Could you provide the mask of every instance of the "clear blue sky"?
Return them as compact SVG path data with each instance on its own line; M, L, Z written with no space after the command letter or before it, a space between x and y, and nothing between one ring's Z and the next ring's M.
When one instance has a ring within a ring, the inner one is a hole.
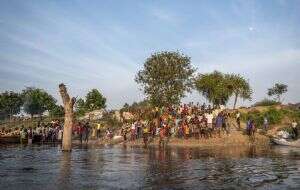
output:
M59 100L57 89L60 82L67 84L73 96L84 96L90 88L98 88L108 98L108 108L118 108L126 102L130 103L144 99L143 95L134 81L135 74L142 66L145 59L153 52L164 50L178 50L191 57L193 65L198 68L198 72L209 72L215 70L240 73L249 79L254 89L253 101L259 100L266 97L266 89L270 87L276 82L282 82L289 85L289 91L285 97L285 102L298 102L300 91L300 0L237 0L227 1L211 0L179 1L173 0L145 1L139 0L133 1L108 0L86 1L82 0L72 1L9 0L0 2L0 91L11 90L20 90L27 86L33 86L46 89ZM183 101L192 101L203 100L197 93L191 93ZM239 104L250 104L240 100Z

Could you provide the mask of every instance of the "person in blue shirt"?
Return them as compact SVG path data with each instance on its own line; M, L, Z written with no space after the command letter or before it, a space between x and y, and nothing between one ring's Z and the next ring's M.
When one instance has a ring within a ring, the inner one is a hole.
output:
M224 118L222 112L221 113L220 112L216 118L216 123L215 128L216 126L216 131L219 137L221 137L221 133L220 135L221 129L222 127L224 122Z

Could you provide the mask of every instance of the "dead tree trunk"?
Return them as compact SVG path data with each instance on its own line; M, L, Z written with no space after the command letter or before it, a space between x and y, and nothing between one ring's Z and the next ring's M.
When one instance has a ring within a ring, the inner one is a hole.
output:
M66 87L63 83L59 85L59 91L63 101L65 114L64 121L63 139L62 146L62 150L65 151L71 151L72 147L72 129L74 120L73 111L73 107L75 103L75 98L70 98L70 97L67 91Z

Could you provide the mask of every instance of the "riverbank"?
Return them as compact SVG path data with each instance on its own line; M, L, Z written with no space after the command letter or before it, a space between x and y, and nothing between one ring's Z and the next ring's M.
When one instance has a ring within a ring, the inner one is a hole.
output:
M258 134L255 135L255 139L254 140L249 138L249 136L241 134L240 132L236 131L235 131L228 135L225 134L220 137L217 137L206 139L201 138L199 139L192 138L186 139L173 138L169 138L167 145L168 146L185 147L222 147L227 146L225 147L236 146L243 146L251 144L251 145L262 146L269 146L270 141L268 137ZM143 139L140 139L135 141L123 142L127 144L125 145L132 146L144 146ZM148 146L158 146L159 142L159 138L154 139L148 143Z
M182 139L174 137L171 137L168 139L167 146L176 147L227 147L246 146L251 145L268 147L270 143L269 137L263 135L257 134L255 135L255 139L251 139L248 135L241 134L243 133L239 131L233 131L227 135L222 133L221 137L217 137L206 139L202 138L196 139L192 137L188 139ZM123 141L120 137L120 139L109 140L105 139L95 140L91 140L87 143L82 143L95 146L108 145L124 145L132 147L144 147L143 137L134 141ZM157 137L153 139L151 137L148 142L148 146L158 146L159 142L159 138ZM73 144L77 145L81 144L79 140L73 140Z

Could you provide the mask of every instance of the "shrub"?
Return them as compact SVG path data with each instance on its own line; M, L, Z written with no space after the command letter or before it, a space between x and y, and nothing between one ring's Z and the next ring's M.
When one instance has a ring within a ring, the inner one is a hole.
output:
M253 106L269 106L278 105L281 103L274 100L271 100L266 98L260 101L255 103Z
M264 113L264 117L268 117L267 118L269 122L269 124L276 124L280 123L283 118L284 115L282 110L278 110L274 108L270 108L269 110Z
M261 126L263 123L263 118L264 118L262 113L260 111L256 110L253 110L247 113L243 114L242 113L242 118L246 123L249 119L253 120L256 126Z
M262 112L261 112L257 110L254 110L244 114L242 114L242 118L245 122L250 119L252 119L257 127L259 128L263 125L264 121L264 117L267 117L269 124L279 124L283 118L284 116L283 111L275 109L276 108L271 108L266 111Z

